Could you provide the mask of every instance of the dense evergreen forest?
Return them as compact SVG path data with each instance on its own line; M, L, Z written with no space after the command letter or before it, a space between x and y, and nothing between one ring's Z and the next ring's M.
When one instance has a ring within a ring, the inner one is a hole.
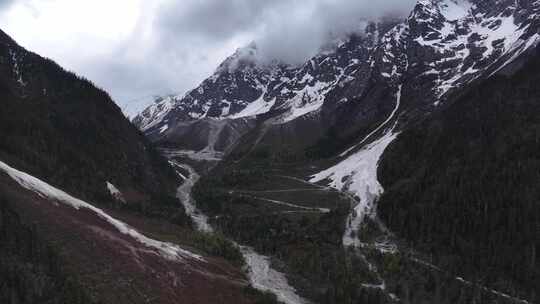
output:
M214 227L241 243L253 246L258 252L277 257L273 266L283 271L290 270L289 280L317 303L362 303L369 298L369 303L386 303L390 301L379 291L362 288L360 283L376 279L369 277L366 267L356 255L343 249L341 243L341 236L344 229L343 224L349 208L345 203L326 215L294 215L278 212L270 206L261 207L261 203L246 197L234 197L229 194L230 189L267 185L271 182L269 172L263 169L269 155L258 155L250 161L250 165L241 168L227 167L220 167L210 175L203 178L194 188L194 195L199 207L212 217Z
M521 71L511 76L497 75L471 88L441 112L403 132L387 151L379 169L385 192L379 203L379 212L383 218L398 235L408 240L413 247L432 256L438 265L458 274L533 301L538 300L540 287L540 186L540 86L540 55L538 54Z
M485 292L481 287L466 285L455 279L452 273L436 270L419 265L407 252L395 254L384 254L371 250L344 249L342 245L342 237L345 219L349 212L349 205L342 201L329 213L320 215L312 214L296 215L279 212L279 208L248 197L238 197L231 194L236 189L266 189L276 185L275 173L267 163L268 154L246 160L248 164L238 165L230 164L221 166L205 177L195 186L194 193L198 206L209 215L214 228L242 244L253 246L258 252L275 257L272 266L288 274L288 280L304 295L318 303L329 304L393 303L393 299L376 287L381 282L365 262L363 255L367 255L371 261L376 262L379 272L385 278L387 290L397 293L404 303L420 303L424 301L449 304L464 303L490 303L494 302L507 303L504 299Z

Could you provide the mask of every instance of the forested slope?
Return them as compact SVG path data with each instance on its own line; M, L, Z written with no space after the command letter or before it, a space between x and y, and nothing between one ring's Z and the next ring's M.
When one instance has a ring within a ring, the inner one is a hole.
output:
M540 186L540 103L540 52L536 50L530 61L515 74L510 76L496 75L468 89L447 108L402 133L386 152L379 170L385 192L379 202L379 212L392 231L408 240L416 249L433 256L435 263L457 274L466 275L469 279L478 280L490 286L520 294L529 299L538 299L540 272Z
M84 198L104 200L109 197L106 182L111 182L123 192L128 202L147 205L160 201L161 196L173 195L177 180L174 173L139 131L129 123L107 93L97 88L90 82L72 73L66 71L52 61L25 50L0 30L0 92L1 98L0 125L0 160L29 172Z

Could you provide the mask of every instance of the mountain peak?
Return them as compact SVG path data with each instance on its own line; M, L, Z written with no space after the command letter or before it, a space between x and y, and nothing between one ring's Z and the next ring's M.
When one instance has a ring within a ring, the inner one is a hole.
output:
M261 62L257 46L255 42L251 42L250 44L245 47L238 48L233 55L229 56L222 64L220 64L215 73L220 73L224 72L233 73L237 70L247 67L252 67L256 66Z
M419 0L407 19L381 18L379 22L368 22L363 35L351 34L345 39L338 39L302 64L295 66L276 63L266 64L259 47L254 43L239 49L222 63L214 74L184 96L177 96L159 111L150 110L154 117L133 120L137 125L148 133L157 134L167 126L167 134L173 134L174 125L184 128L186 124L205 119L228 120L262 117L270 124L279 125L314 118L325 111L325 105L329 108L340 107L359 99L366 94L366 87L375 85L394 90L397 84L407 82L413 91L423 88L415 99L414 106L424 105L423 111L431 111L447 98L449 93L493 72L510 62L537 42L538 23L537 4L527 5L524 1L506 0L493 1L473 0Z

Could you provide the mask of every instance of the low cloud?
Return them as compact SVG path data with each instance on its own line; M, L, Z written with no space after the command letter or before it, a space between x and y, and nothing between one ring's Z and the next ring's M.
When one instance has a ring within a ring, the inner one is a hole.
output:
M159 17L158 29L162 30L167 37L185 37L193 36L210 43L218 43L232 39L238 36L252 36L257 44L264 57L271 59L277 59L290 63L299 63L314 55L330 37L338 37L353 32L358 32L362 30L366 20L371 20L390 14L404 16L409 13L416 0L383 0L379 1L359 0L294 0L290 1L278 0L273 1L261 0L233 0L229 1L215 0L198 0L166 5Z

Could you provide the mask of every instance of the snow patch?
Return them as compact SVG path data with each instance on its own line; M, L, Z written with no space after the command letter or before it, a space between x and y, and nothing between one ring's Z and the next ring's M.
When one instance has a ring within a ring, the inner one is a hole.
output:
M290 107L288 112L287 112L276 122L279 124L286 123L312 112L319 110L322 106L326 95L334 86L338 82L337 81L330 83L318 81L311 85L306 85L303 89L292 92L296 95L285 104L285 105ZM304 78L300 83L304 82L305 76Z
M159 132L161 134L167 130L168 130L169 127L168 124L163 125L160 129Z
M245 117L249 117L258 115L266 113L274 106L276 100L275 98L269 101L265 101L264 98L266 91L265 89L261 94L259 98L246 106L243 110L236 114L230 116L227 118L235 119Z
M448 21L454 21L466 17L469 13L472 7L472 5L469 1L465 0L452 0L444 2L441 6L440 12Z
M222 100L222 104L224 104L226 105L222 108L221 117L224 117L229 115L231 104L232 103L226 100Z
M118 190L118 188L108 181L106 182L106 186L110 194L117 200L123 203L126 203L126 199L125 201L123 194Z
M502 64L493 72L490 75L490 77L506 67L507 65L511 63L515 60L521 55L525 52L533 47L536 47L540 41L540 36L539 34L535 34L526 41L520 39L516 44L516 45L513 50L514 54L507 60Z
M429 11L435 16L439 11L445 19L440 28L431 27L431 34L438 32L438 38L434 39L421 36L415 38L416 43L433 49L440 54L444 54L444 58L431 64L429 71L424 72L424 75L440 75L435 81L437 98L435 105L439 104L441 98L452 89L475 79L483 72L499 60L493 60L509 54L517 54L523 49L526 42L521 38L528 28L516 20L516 11L509 15L507 10L495 16L488 16L483 13L479 13L473 16L474 5L468 0L446 0L436 4L436 11ZM449 62L456 62L455 67L445 69ZM466 60L473 56L479 56L483 59ZM434 20L416 20L430 23ZM490 64L486 65L484 60L491 60ZM513 7L508 9L517 9Z
M393 131L397 123L397 120L393 127L380 138L337 164L323 171L311 176L310 183L318 183L324 181L329 181L329 186L339 190L351 193L359 200L353 211L348 217L345 231L342 242L346 246L361 246L360 240L356 236L359 227L366 216L374 217L376 212L375 203L379 196L383 193L383 189L378 180L377 173L379 161L387 147L397 136ZM396 105L387 119L373 131L369 134L358 144L350 148L339 156L343 157L351 151L365 142L394 118L400 106L402 94L402 85L399 85L396 95Z

